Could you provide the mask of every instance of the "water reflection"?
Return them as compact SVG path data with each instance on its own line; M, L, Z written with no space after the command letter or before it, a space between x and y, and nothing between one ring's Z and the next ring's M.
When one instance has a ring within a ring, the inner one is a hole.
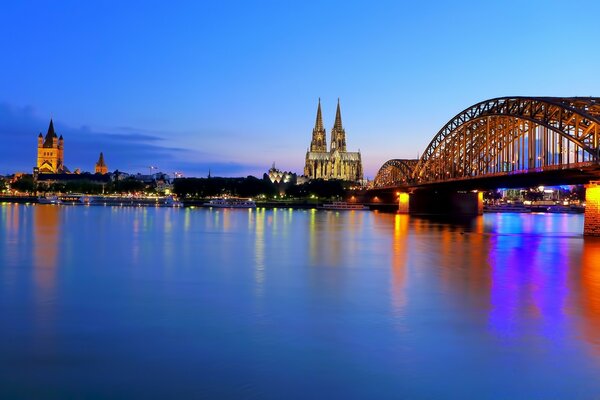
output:
M59 243L61 235L61 209L57 206L47 206L42 205L33 207L33 221L34 263L34 278L38 287L45 293L54 288L57 270L59 248Z
M600 239L596 238L586 238L583 242L583 249L580 260L580 270L574 269L581 274L573 283L575 287L571 291L576 299L572 311L576 311L580 308L582 313L581 328L583 338L591 344L595 349L596 355L600 358Z
M274 210L145 209L90 207L12 206L0 208L1 249L0 278L0 325L19 329L0 329L0 356L22 362L21 376L9 365L0 365L0 394L6 381L23 388L31 382L29 370L46 377L61 398L92 397L108 381L121 379L134 369L140 376L127 382L131 396L168 394L174 384L187 394L202 391L218 397L281 397L292 389L301 398L312 398L327 391L334 398L373 398L401 392L412 398L443 398L449 387L467 399L469 394L494 391L501 398L544 397L530 389L530 382L541 382L561 399L582 388L600 391L600 382L591 378L600 374L600 241L581 238L581 215L488 215L466 220L445 220L369 212L343 212L280 209ZM74 376L83 389L74 395L69 389ZM147 360L169 360L164 368ZM148 378L162 390L147 389ZM569 370L569 379L565 379L561 368ZM78 357L83 363L69 366Z
M409 221L409 216L405 214L396 214L394 217L394 225L392 247L392 273L391 288L393 308L396 318L401 316L407 301L405 287L407 283L407 268L406 266L408 253Z
M254 247L255 255L255 264L254 275L256 294L259 297L263 295L263 287L265 279L265 225L266 213L264 208L258 208L255 213L249 213L249 219L254 221L255 249Z

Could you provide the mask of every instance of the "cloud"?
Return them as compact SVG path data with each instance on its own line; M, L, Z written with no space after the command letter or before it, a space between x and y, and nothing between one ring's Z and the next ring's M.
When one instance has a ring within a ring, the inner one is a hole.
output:
M183 169L178 167L178 162L206 156L192 150L168 145L169 141L157 134L145 132L141 129L127 128L119 132L100 132L85 126L77 128L55 119L54 126L58 135L63 135L65 142L65 165L72 170L79 168L83 171L92 171L101 151L103 152L110 170L118 169L132 172L145 171L150 165L157 166L166 172ZM37 136L40 132L45 135L50 121L38 117L32 107L17 107L4 103L0 103L0 162L0 175L19 171L30 172L35 164L37 155Z

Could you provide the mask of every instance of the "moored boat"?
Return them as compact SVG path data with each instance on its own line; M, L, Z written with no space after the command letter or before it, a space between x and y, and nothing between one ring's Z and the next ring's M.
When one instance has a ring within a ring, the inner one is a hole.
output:
M208 202L203 205L209 207L222 208L256 208L256 205L254 201L250 199L228 198L221 198L217 199L213 199Z
M57 205L62 204L62 201L55 195L47 195L45 196L39 196L37 200L39 204L48 204Z
M161 200L160 206L167 207L183 207L183 203L177 200L172 196L167 196L167 197Z
M320 207L318 207L322 209L335 210L369 210L369 207L362 204L342 202L343 201L339 201L337 202L330 203L328 204L324 204Z

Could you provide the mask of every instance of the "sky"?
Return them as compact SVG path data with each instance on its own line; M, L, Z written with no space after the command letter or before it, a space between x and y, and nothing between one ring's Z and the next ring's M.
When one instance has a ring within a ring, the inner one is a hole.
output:
M600 47L597 18L600 1L450 1L446 2L362 1L94 1L25 1L3 3L0 19L0 141L0 174L31 170L35 163L38 132L46 133L51 116L57 132L65 137L65 165L91 172L101 150L110 170L149 173L151 165L168 174L180 172L187 176L233 176L262 175L274 162L279 169L301 174L320 97L328 139L339 97L348 150L361 151L365 176L372 179L381 165L393 158L417 158L447 121L464 109L480 101L501 96L600 96Z

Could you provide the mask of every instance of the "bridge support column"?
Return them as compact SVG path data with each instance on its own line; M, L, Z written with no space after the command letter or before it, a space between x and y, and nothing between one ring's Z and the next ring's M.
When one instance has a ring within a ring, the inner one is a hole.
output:
M398 213L403 214L409 214L410 212L410 194L408 193L399 193L398 196Z
M446 191L429 191L425 190L412 193L408 198L407 212L411 214L453 215L458 216L471 216L483 214L483 192L474 192L470 191L466 192ZM399 202L399 211L402 212L401 202Z
M584 235L589 236L600 236L600 182L593 182L586 186L586 205L584 217Z

